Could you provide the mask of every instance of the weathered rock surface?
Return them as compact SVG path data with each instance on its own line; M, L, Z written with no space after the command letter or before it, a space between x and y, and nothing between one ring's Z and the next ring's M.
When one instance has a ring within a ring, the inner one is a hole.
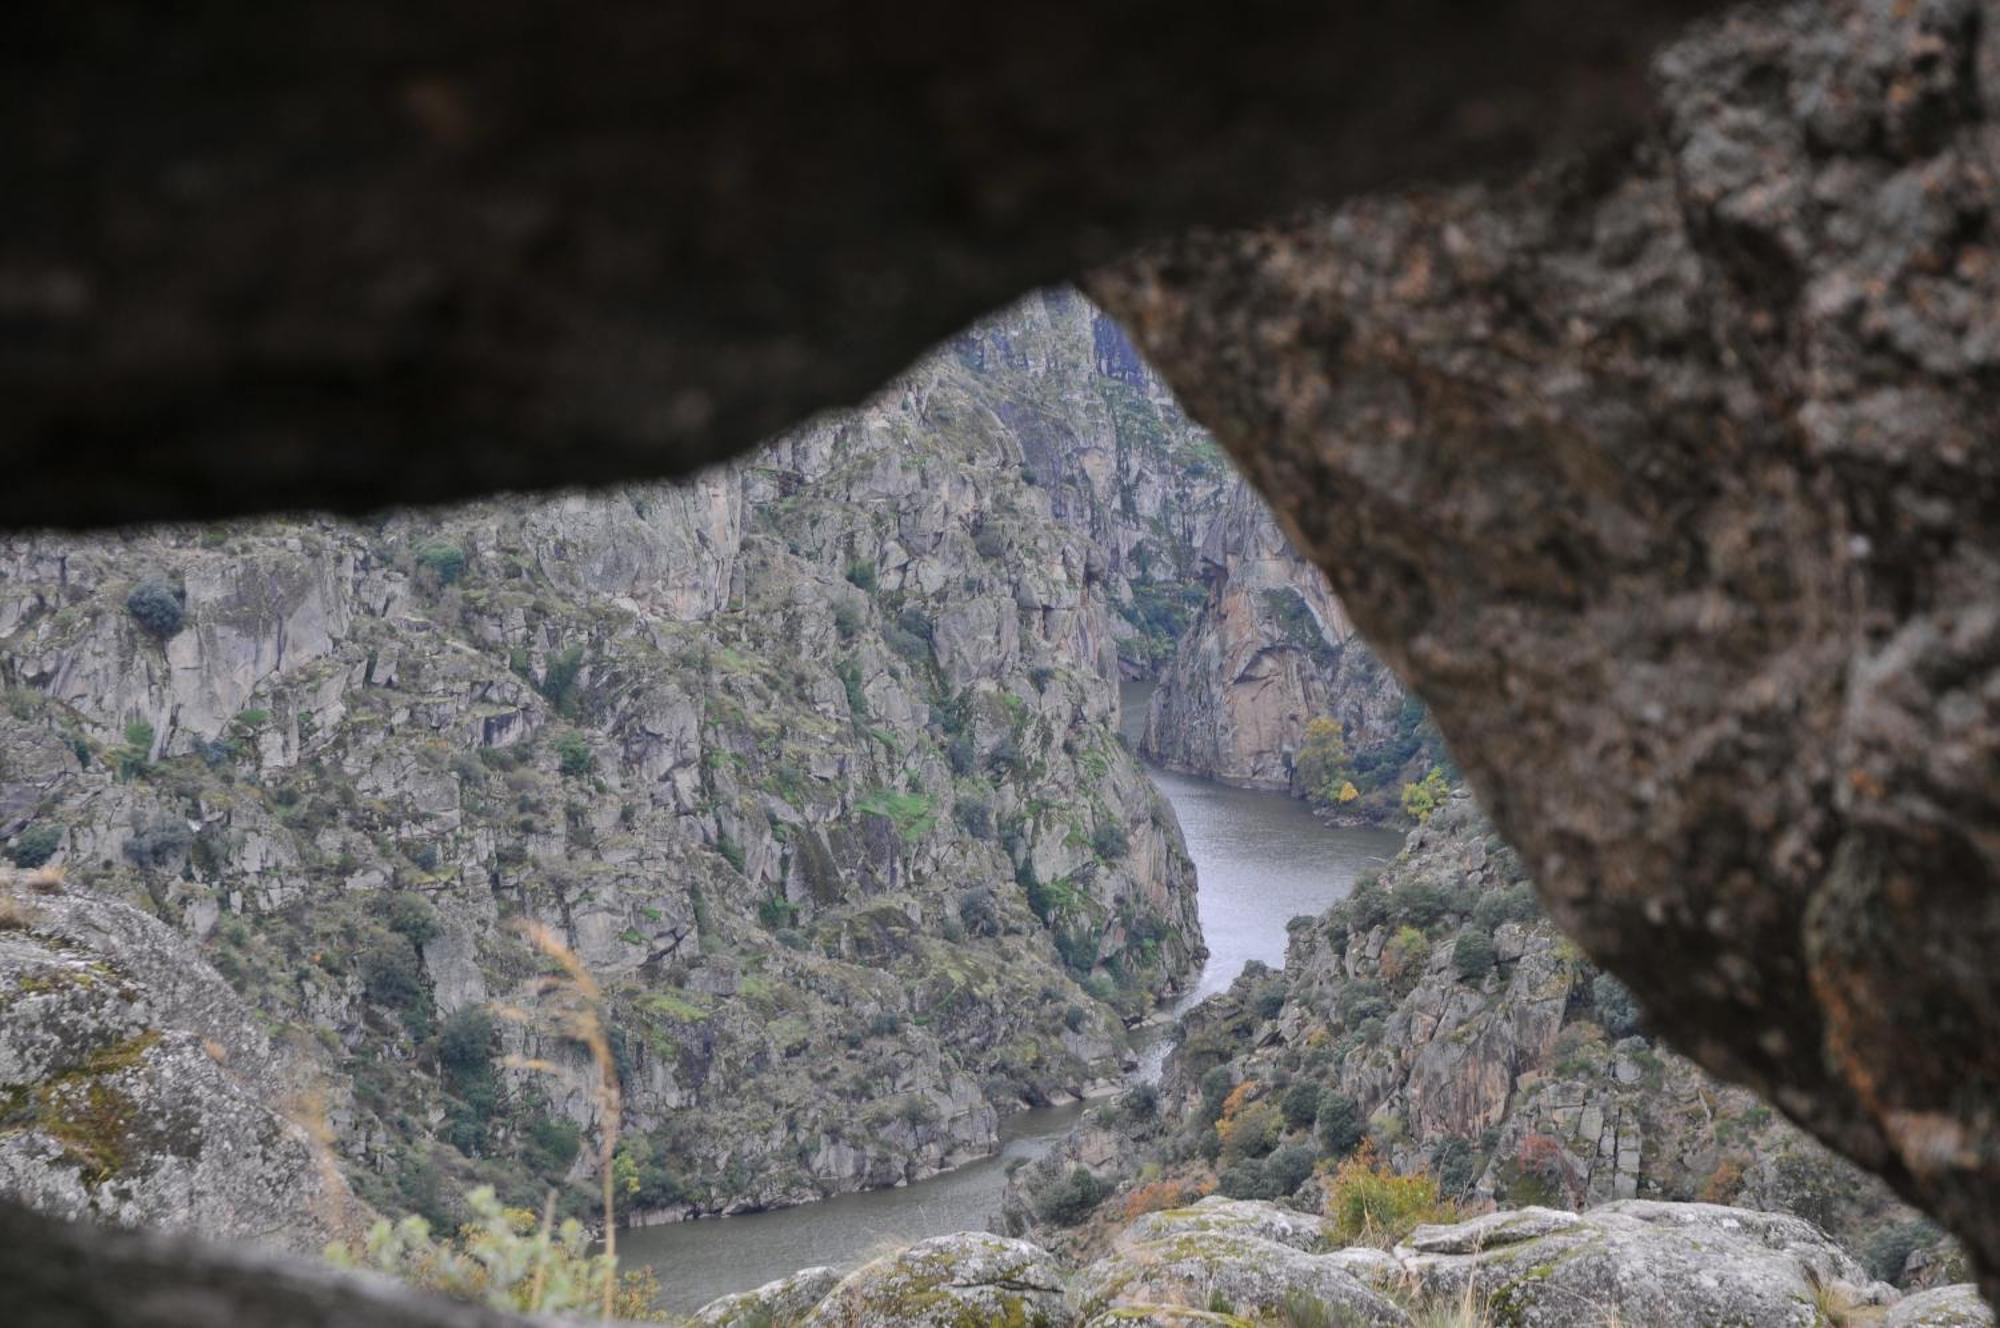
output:
M66 892L55 882L34 890L20 874L0 873L0 1088L0 1190L55 1216L199 1231L211 1239L256 1241L313 1251L349 1225L357 1209L332 1165L304 1127L281 1114L283 1104L302 1102L310 1090L293 1055L272 1046L245 1005L184 937L124 902Z
M1398 682L1360 640L1320 570L1294 553L1262 497L1240 480L1201 546L1208 596L1160 678L1146 720L1142 750L1165 765L1253 787L1280 788L1306 796L1295 761L1309 722L1322 717L1340 723L1349 753L1367 758L1363 794L1388 784L1392 793L1414 748L1423 708L1408 701Z
M841 1274L829 1267L813 1267L775 1280L751 1291L718 1298L689 1317L689 1323L700 1328L787 1328L802 1321L842 1280Z
M1746 1328L1819 1328L1831 1321L1919 1325L1984 1325L1992 1321L1969 1285L1903 1295L1875 1280L1815 1226L1797 1218L1713 1205L1620 1201L1580 1213L1531 1207L1454 1224L1420 1227L1392 1250L1333 1247L1318 1220L1268 1204L1210 1198L1188 1208L1149 1214L1119 1236L1111 1253L1069 1277L1032 1244L973 1234L937 1238L848 1274L809 1314L790 1293L768 1321L775 1327L854 1325L1004 1323L1212 1325L1327 1323L1408 1326L1470 1306L1478 1322L1500 1328L1598 1328L1610 1322L1641 1328L1742 1325ZM746 1298L730 1297L698 1313L695 1322L730 1322Z
M1637 992L1662 1031L1711 1071L1762 1090L1789 1115L1947 1222L2000 1290L2000 969L1992 963L2000 882L1995 783L2000 457L1989 444L2000 409L2000 220L1992 107L2000 81L2000 22L1979 0L1840 0L1745 9L1671 47L1658 59L1659 109L1649 132L1626 148L1555 166L1511 187L1443 190L1369 202L1257 233L1196 235L1087 283L1246 469L1381 654L1426 701L1503 834L1522 850L1556 920Z
M953 1328L969 1323L1021 1325L1025 1328L1056 1328L1070 1321L1064 1308L1062 1271L1050 1255L1032 1244L984 1233L962 1233L932 1238L870 1263L843 1279L802 1321L804 1328Z
M1404 1311L1363 1283L1339 1257L1303 1247L1295 1228L1280 1228L1290 1239L1281 1242L1252 1232L1259 1225L1239 1209L1230 1221L1211 1221L1199 1206L1186 1214L1154 1214L1121 1238L1112 1253L1083 1270L1070 1288L1071 1302L1086 1321L1108 1312L1118 1315L1162 1305L1218 1309L1256 1321L1276 1320L1303 1302L1324 1307L1333 1321L1372 1325L1407 1325L1411 1321ZM1278 1226L1283 1219L1276 1214L1264 1226ZM1311 1245L1324 1247L1323 1237Z
M1848 1311L1896 1302L1896 1290L1874 1281L1820 1231L1796 1218L1700 1204L1667 1204L1637 1200L1617 1202L1577 1215L1531 1209L1461 1226L1419 1228L1395 1253L1404 1273L1434 1299L1449 1300L1469 1285L1495 1324L1564 1328L1596 1328L1608 1321L1640 1328L1737 1324L1767 1328L1817 1328L1828 1321L1823 1302Z
M1996 1318L1973 1286L1961 1284L1914 1293L1892 1307L1883 1320L1883 1328L1990 1328Z

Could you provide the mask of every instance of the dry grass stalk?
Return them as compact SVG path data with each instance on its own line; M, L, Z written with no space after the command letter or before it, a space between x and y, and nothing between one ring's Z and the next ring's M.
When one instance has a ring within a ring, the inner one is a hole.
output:
M590 1052L597 1075L590 1087L600 1112L600 1156L605 1250L608 1268L615 1269L616 1245L614 1163L622 1106L615 1063L598 1007L603 995L597 982L571 948L550 928L532 920L516 924L523 937L561 970L536 979L530 990L538 1003L533 1011L511 1006L494 1007L500 1017L581 1043ZM505 1062L509 1067L558 1074L564 1073L560 1066L538 1057L509 1056ZM603 1295L603 1319L611 1319L616 1280L615 1271L607 1271Z

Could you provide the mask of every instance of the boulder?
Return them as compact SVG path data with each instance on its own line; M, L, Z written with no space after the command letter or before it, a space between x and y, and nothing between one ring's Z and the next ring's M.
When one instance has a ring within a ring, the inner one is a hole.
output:
M772 1281L750 1291L719 1297L689 1317L691 1328L788 1328L801 1322L841 1280L841 1274L831 1267L817 1266Z
M1578 1216L1533 1208L1446 1226L1419 1227L1396 1252L1410 1283L1428 1298L1450 1301L1470 1290L1498 1322L1552 1328L1594 1328L1610 1320L1636 1328L1718 1323L1813 1328L1824 1322L1823 1303L1849 1308L1890 1304L1898 1293L1873 1279L1815 1226L1794 1217L1702 1204L1674 1204L1637 1200L1612 1203Z
M1994 1313L1981 1298L1976 1287L1970 1284L1959 1284L1919 1292L1909 1295L1892 1307L1882 1321L1882 1328L1990 1328L1995 1322Z
M1406 1325L1411 1321L1401 1309L1365 1284L1342 1259L1248 1233L1248 1229L1197 1223L1181 1229L1155 1229L1150 1238L1121 1240L1115 1251L1078 1274L1069 1296L1080 1318L1090 1320L1131 1311L1153 1312L1159 1307L1197 1307L1258 1319L1324 1312L1336 1322L1375 1325Z
M804 1320L804 1328L957 1328L969 1322L1024 1325L1028 1328L1059 1328L1073 1321L1065 1306L1062 1272L1051 1255L1035 1245L990 1234L967 1232L933 1238L871 1262L849 1275L830 1291Z

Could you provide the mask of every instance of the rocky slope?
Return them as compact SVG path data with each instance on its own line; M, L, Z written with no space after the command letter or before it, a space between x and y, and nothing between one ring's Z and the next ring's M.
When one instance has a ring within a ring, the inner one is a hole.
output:
M924 363L868 408L796 431L751 460L688 484L348 523L310 519L128 533L117 538L13 537L0 546L0 752L8 855L143 907L196 942L266 1021L304 1032L326 1087L336 1145L362 1195L381 1207L442 1214L455 1182L479 1175L516 1194L587 1173L599 1110L579 1047L536 1016L548 962L516 930L542 923L594 974L625 1101L621 1178L634 1207L727 1210L906 1180L990 1150L1000 1112L1115 1076L1127 1056L1121 1020L1177 986L1201 953L1190 869L1171 813L1116 738L1119 596L1144 596L1155 553L1196 517L1217 477L1186 472L1193 434L1151 435L1168 408L1099 341L1087 305L1063 294L1031 302ZM1096 394L1088 437L1050 437L1049 420L1076 417L1069 393ZM1081 532L1131 511L1108 556Z
M1285 1198L1317 1211L1330 1202L1315 1175L1364 1144L1386 1173L1434 1178L1443 1200L1470 1211L1541 1204L1577 1208L1625 1199L1720 1202L1805 1217L1842 1241L1883 1280L1926 1286L1964 1271L1963 1258L1874 1180L1822 1148L1743 1089L1719 1084L1653 1038L1628 992L1588 962L1540 913L1520 862L1461 793L1416 829L1396 863L1319 918L1295 918L1284 970L1249 972L1231 991L1191 1011L1155 1105L1141 1099L1107 1109L1047 1160L1015 1176L1007 1210L1014 1231L1038 1230L1062 1245L1094 1249L1121 1217L1210 1190L1245 1198ZM1077 1204L1076 1167L1097 1178Z
M694 1316L700 1328L888 1328L893 1324L954 1328L971 1321L1036 1324L1048 1328L1242 1328L1255 1324L1407 1327L1419 1323L1448 1323L1460 1328L1598 1328L1607 1323L1649 1328L1737 1324L1758 1328L1822 1328L1834 1324L1986 1328L1994 1319L1966 1285L1905 1296L1873 1277L1810 1223L1791 1217L1715 1205L1625 1200L1576 1214L1537 1207L1459 1223L1420 1226L1391 1248L1342 1245L1323 1222L1269 1204L1208 1198L1192 1206L1145 1215L1123 1232L1105 1255L1071 1276L1049 1253L1028 1242L975 1233L935 1238L875 1261L839 1280L820 1268L715 1303Z
M1142 750L1166 766L1251 786L1284 789L1354 812L1392 810L1404 779L1419 778L1443 753L1421 709L1359 638L1320 570L1296 555L1261 496L1239 479L1199 549L1207 590L1199 611L1163 670L1146 721ZM1345 757L1330 771L1302 770L1300 755L1315 720L1335 723Z

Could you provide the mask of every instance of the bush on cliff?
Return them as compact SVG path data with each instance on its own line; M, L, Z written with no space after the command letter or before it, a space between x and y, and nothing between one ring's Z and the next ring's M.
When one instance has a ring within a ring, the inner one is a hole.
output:
M183 593L168 581L158 578L150 578L141 582L128 594L125 604L127 611L141 627L162 642L177 634L184 625L185 608Z
M1044 1220L1059 1226L1073 1226L1083 1221L1102 1202L1108 1191L1107 1186L1085 1167L1077 1166L1068 1175L1047 1184L1030 1196L1037 1214Z

